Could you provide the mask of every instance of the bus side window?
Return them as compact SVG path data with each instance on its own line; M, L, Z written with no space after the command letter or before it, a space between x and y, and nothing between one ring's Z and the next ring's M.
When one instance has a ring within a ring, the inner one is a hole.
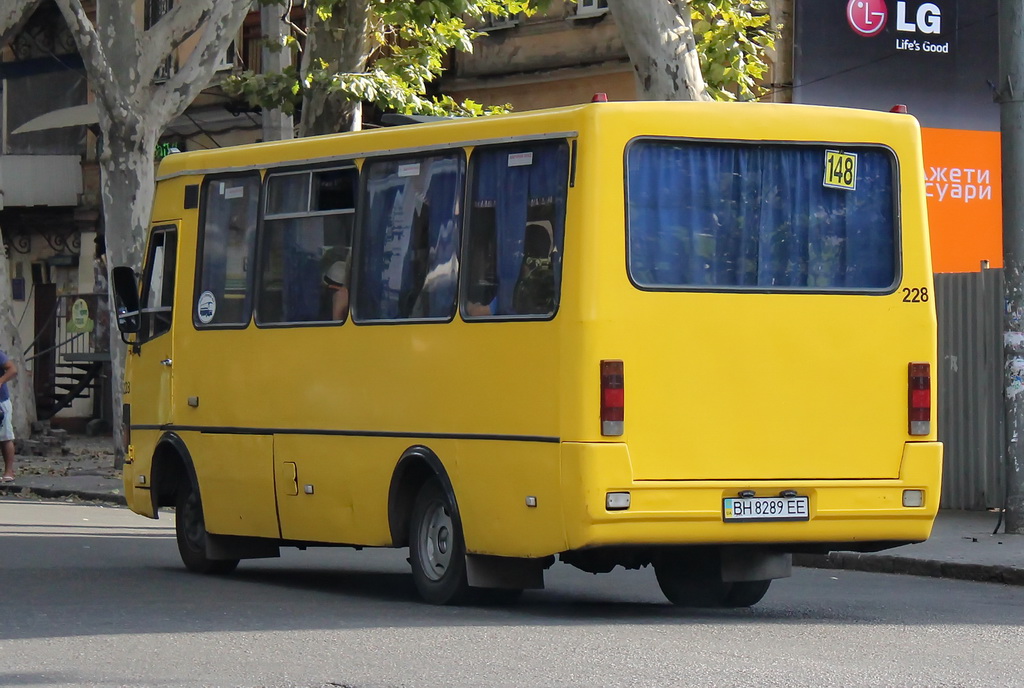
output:
M359 229L359 254L354 271L356 280L354 317L357 321L447 319L453 318L456 304L462 197L465 174L465 157L460 151L410 158L368 161L363 169L366 179L363 202L365 208Z
M568 144L559 142L476 148L470 163L471 190L467 234L466 273L462 297L462 315L468 319L485 317L550 316L557 310L561 277L561 249L564 239L564 222L568 167Z
M253 262L260 182L259 173L248 173L243 175L224 176L208 178L203 184L203 199L201 205L202 223L200 237L200 270L194 297L193 322L197 327L243 325L249 322L251 307L251 269Z
M348 311L348 268L350 257L357 172L353 166L339 169L307 170L272 174L268 177L260 262L256 319L259 324L291 324L344 322Z
M170 330L173 310L173 299L176 256L176 232L173 226L154 227L151 233L141 296L142 316L142 325L139 336L139 342L151 340Z

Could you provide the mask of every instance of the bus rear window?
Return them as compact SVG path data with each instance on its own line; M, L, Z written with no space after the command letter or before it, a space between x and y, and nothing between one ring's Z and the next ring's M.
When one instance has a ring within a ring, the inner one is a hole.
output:
M634 140L627 152L628 271L635 285L648 289L707 289L843 291L888 291L897 280L896 196L893 154L885 148L818 145L750 144L653 139Z

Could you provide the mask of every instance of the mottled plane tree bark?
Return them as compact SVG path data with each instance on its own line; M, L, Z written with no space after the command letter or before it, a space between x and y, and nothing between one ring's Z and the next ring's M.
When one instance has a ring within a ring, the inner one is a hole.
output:
M0 45L4 44L16 34L43 0L5 0L0 6Z
M608 5L620 30L620 35L635 71L638 98L646 100L733 101L758 100L767 93L768 60L781 27L773 24L767 0L608 0Z
M78 0L56 0L82 55L97 108L101 133L100 168L107 265L141 266L154 189L156 145L163 129L182 112L209 83L252 4L250 0L193 0L177 3L148 30L138 26L130 4L108 0L97 0L93 19ZM120 425L120 395L125 351L116 328L111 328L111 347L115 426ZM168 80L156 82L157 71L183 42L194 37L192 51Z
M322 20L312 19L306 39L307 48L302 55L301 74L311 74L314 60L320 61L326 71L331 72L361 71L365 70L373 48L370 38L370 9L367 3L355 0L339 3L332 14ZM299 136L308 136L346 131L356 131L361 129L362 104L357 100L334 97L327 87L304 89Z
M671 100L708 101L712 99L708 92L702 72L693 27L689 0L608 0L608 5L614 17L635 73L638 97L645 100Z

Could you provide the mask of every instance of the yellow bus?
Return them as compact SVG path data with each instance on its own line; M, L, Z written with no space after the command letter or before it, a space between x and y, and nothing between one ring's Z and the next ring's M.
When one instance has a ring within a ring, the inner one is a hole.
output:
M669 601L685 606L748 606L760 601L772 580L791 574L792 553L883 549L928 538L939 503L942 451L932 419L936 332L919 127L912 115L793 105L640 102L598 103L467 120L412 123L359 132L171 155L161 163L144 271L138 279L126 266L112 272L122 335L129 343L125 393L126 495L130 508L148 518L173 505L180 556L191 571L226 574L244 558L276 556L282 546L408 547L416 589L431 604L514 597L525 588L542 588L544 571L557 560L591 572L652 566Z

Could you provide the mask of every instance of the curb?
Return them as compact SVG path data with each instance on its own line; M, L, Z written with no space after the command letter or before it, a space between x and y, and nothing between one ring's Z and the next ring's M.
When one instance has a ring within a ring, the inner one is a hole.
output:
M84 501L98 501L120 506L126 506L126 500L123 495L107 493L97 493L77 490L39 487L35 487L24 485L0 486L0 496L29 497L38 497L50 499L61 499L70 497L80 499Z
M795 554L793 558L794 565L809 568L854 570L859 571L911 575L979 582L988 582L1012 585L1024 585L1024 569L1001 565L989 565L959 562L953 562L888 555L869 554L846 552L833 552L826 555L802 554Z

